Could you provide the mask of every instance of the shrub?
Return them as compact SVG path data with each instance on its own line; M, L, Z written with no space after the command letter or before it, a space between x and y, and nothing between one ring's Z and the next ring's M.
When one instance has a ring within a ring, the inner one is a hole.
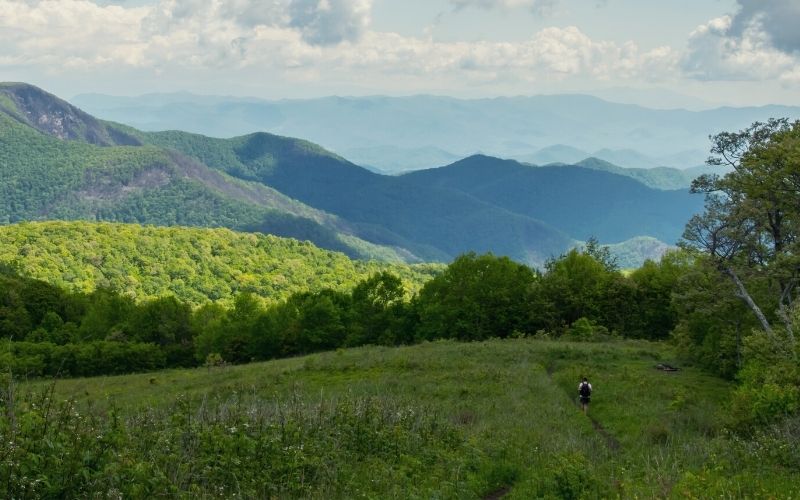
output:
M797 362L797 348L787 346L788 339L770 337L764 333L756 333L745 339L744 345L745 366L740 373L741 384L734 394L732 405L732 411L735 422L740 428L750 428L779 421L800 411L800 366Z

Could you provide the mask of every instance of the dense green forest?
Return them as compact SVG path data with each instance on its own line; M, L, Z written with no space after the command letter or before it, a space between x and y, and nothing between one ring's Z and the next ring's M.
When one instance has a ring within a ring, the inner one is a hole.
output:
M108 289L137 301L172 295L192 306L212 301L230 304L237 294L247 292L276 302L298 291L316 291L322 288L346 290L370 274L382 270L391 270L405 281L411 291L417 290L442 265L432 264L407 265L351 260L342 254L318 248L307 242L256 233L239 233L225 229L143 226L133 224L70 222L38 222L0 226L0 262L12 266L23 276L39 279L75 292L89 293L99 288Z

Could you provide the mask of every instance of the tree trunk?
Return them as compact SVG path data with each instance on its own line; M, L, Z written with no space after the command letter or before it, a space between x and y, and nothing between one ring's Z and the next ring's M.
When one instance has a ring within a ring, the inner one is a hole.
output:
M779 309L778 313L785 325L786 330L791 346L794 347L795 341L793 330L792 320L789 307L791 304L790 299L792 290L795 284L791 283L786 285L785 285L779 301Z
M738 290L737 294L748 306L756 316L765 332L771 337L774 337L774 333L766 317L752 298L741 280L731 267L725 267L724 272L732 279Z

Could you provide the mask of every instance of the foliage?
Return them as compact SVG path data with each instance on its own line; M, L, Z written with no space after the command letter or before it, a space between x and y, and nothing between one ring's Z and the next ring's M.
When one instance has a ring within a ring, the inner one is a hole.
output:
M123 224L69 222L47 222L0 226L0 263L16 264L19 273L79 292L90 292L98 288L106 288L139 301L149 300L168 294L194 306L209 301L230 302L237 293L248 292L276 301L300 291L313 291L328 287L346 291L363 278L380 270L390 270L401 277L414 291L437 270L437 265L420 265L410 266L349 260L345 255L319 249L311 244L269 235L238 233L223 229L168 228Z
M602 340L614 335L661 339L675 322L669 296L683 270L677 257L648 266L626 277L587 253L571 252L551 262L544 275L502 256L465 254L424 285L419 284L434 267L410 267L357 263L311 246L269 236L236 234L225 230L169 229L107 224L51 223L10 226L4 233L14 240L4 248L19 248L26 260L0 276L0 336L10 340L1 365L28 376L121 373L165 367L196 366L213 358L230 363L243 363L368 344L396 345L446 338L469 340L526 336L542 330L582 340ZM73 359L93 351L132 352L130 361L79 367ZM72 277L71 288L85 291L72 292L16 274L21 271L58 282L58 277ZM272 269L271 273L243 274L242 269ZM94 289L93 277L102 277L105 288ZM239 289L212 292L234 281ZM408 294L416 282L420 293ZM147 288L168 285L166 290ZM212 297L224 299L211 304Z
M496 257L490 254L479 256L472 253L459 256L447 269L424 286L415 305L420 318L419 336L426 339L441 338L455 338L461 340L478 340L494 337L505 337L516 331L526 331L526 319L530 294L537 275L528 267L516 263L505 257Z
M746 361L739 375L742 384L737 388L733 401L733 414L739 426L753 428L780 421L800 412L800 365L797 360L799 352L796 345L791 345L788 338L777 340L762 332L750 336L744 340L744 357Z
M722 273L731 279L736 286L736 293L754 313L765 331L772 336L773 323L764 311L764 307L754 300L746 283L749 279L768 279L771 283L773 301L777 304L777 316L789 337L793 338L793 324L790 312L792 308L795 287L798 283L797 234L800 217L797 207L797 194L800 183L800 121L790 124L787 119L773 119L765 123L755 123L747 129L736 133L724 132L713 137L711 164L730 166L734 170L724 176L703 176L693 183L693 190L706 193L706 213L693 217L687 226L684 236L687 244L699 249L710 257Z
M721 280L715 266L702 256L698 256L691 267L680 277L672 293L672 307L678 320L672 335L680 351L686 359L690 359L709 370L732 379L742 366L743 340L758 326L758 322L740 299L736 297L733 283L727 280Z
M742 382L733 402L735 416L743 427L769 423L800 412L800 375L797 368L798 350L795 338L797 313L796 288L800 280L798 253L800 213L797 200L800 183L800 122L790 123L788 119L772 119L765 123L757 122L740 132L724 132L712 137L712 155L708 163L733 169L723 177L706 175L693 182L693 190L706 193L706 212L691 219L685 231L685 245L702 253L703 257L690 275L684 293L675 301L682 310L682 318L675 335L695 359L729 376L737 372Z

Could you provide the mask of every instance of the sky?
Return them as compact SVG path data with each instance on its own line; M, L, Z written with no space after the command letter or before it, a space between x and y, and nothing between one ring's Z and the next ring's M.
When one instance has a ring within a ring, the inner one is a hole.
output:
M800 0L458 0L0 0L0 81L27 81L66 98L83 93L123 95L183 91L203 94L249 96L272 99L346 95L396 95L435 94L469 98L582 92L657 107L700 107L800 103Z

